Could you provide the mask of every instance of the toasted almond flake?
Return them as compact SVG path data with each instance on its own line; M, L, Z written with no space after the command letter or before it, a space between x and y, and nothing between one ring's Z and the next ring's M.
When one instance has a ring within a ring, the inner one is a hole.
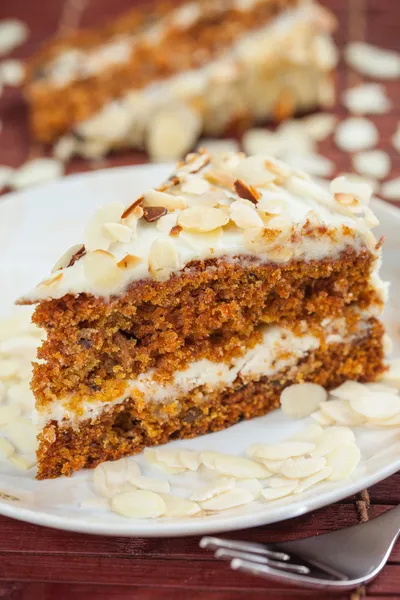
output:
M11 187L18 189L22 189L26 187L35 185L57 179L63 175L64 166L61 162L53 158L37 158L27 162L20 168L14 172L9 183Z
M400 413L400 398L396 395L383 392L372 392L368 390L358 397L355 397L350 400L350 404L352 409L364 417L376 419L385 419L393 417Z
M379 134L375 125L368 119L360 117L351 117L339 123L335 131L335 142L339 149L346 152L355 152L369 149L375 146L379 140Z
M136 490L134 491L126 492L112 498L111 503L111 507L113 511L127 518L156 518L162 516L166 510L166 506L164 500L158 495L152 492L141 490Z
M329 477L329 480L336 481L347 479L353 473L361 459L361 454L359 448L354 444L343 444L338 446L326 456L328 466L332 468L332 472Z
M209 182L205 179L195 176L190 179L186 180L181 187L181 191L185 193L196 195L201 195L206 193L210 191L211 187Z
M310 453L315 447L315 443L306 442L286 441L273 444L257 444L256 447L250 447L250 453L254 450L257 457L273 461L278 460L285 460L289 458L301 456Z
M19 86L23 81L25 74L25 70L23 62L19 60L14 59L10 59L4 61L0 63L0 84L11 86Z
M25 41L28 35L28 28L26 24L19 20L10 18L0 21L0 56L5 55L9 53Z
M285 198L284 198L282 194L277 193L275 200L273 195L264 195L257 204L257 210L262 211L270 215L280 215L288 210L289 205Z
M272 183L277 177L277 173L272 170L267 168L265 162L267 157L259 156L250 156L242 159L234 170L235 175L237 180L241 180L249 186L263 186Z
M337 121L337 117L331 113L317 113L301 119L301 124L308 135L316 141L322 141L328 137L333 133Z
M221 210L216 208L199 206L193 206L184 210L179 214L178 223L180 225L185 229L200 232L208 232L218 228L226 224L229 220L228 216Z
M15 450L14 446L7 440L4 438L0 438L0 458L8 458L14 454Z
M249 503L253 501L253 495L248 490L240 488L234 488L234 489L227 491L207 500L200 502L201 509L212 511L217 511L226 510L231 508Z
M152 160L157 161L165 161L178 159L186 154L195 143L201 131L201 119L198 113L182 102L177 102L173 104L165 106L153 115L148 126L148 130L146 146Z
M93 472L93 483L95 491L106 498L110 498L128 489L131 489L130 480L140 477L140 469L136 462L130 459L125 458L117 461L106 461L97 466Z
M298 152L290 151L284 154L284 160L291 168L303 170L309 174L319 177L326 177L332 175L335 169L333 161L319 154L311 152Z
M300 479L308 477L318 472L326 466L326 459L322 457L320 458L309 458L303 456L296 458L290 458L284 461L279 473L291 479Z
M198 514L201 510L200 506L196 502L177 496L162 494L161 496L164 501L166 508L164 516L173 518L178 517L192 516Z
M142 260L141 258L137 256L129 254L125 255L117 264L117 267L124 270L134 268L143 261Z
M320 405L320 409L323 414L334 422L342 425L351 426L359 426L365 423L365 419L357 413L353 411L349 404L346 400L336 399L332 399L327 402L322 402Z
M364 210L364 222L367 227L371 229L378 226L380 223L376 216L369 207L365 207ZM386 355L386 350L385 353Z
M381 195L390 200L400 200L400 177L395 178L383 183L381 189Z
M297 481L292 482L287 484L288 485L273 488L273 487L264 488L261 492L262 497L267 501L271 501L279 499L287 496L293 493L297 485Z
M364 42L351 42L346 46L345 53L346 62L354 69L360 73L367 76L379 79L397 79L400 75L400 54L396 52L380 48Z
M103 250L95 250L95 251L87 253L83 259L84 273L87 280L94 288L103 291L116 289L123 282L123 274L121 270L117 268L115 257L111 254Z
M191 496L190 495L190 500L201 502L215 497L219 495L224 492L231 490L235 487L235 482L233 479L221 478L212 483L193 492Z
M46 278L39 283L37 287L52 287L59 283L63 277L63 273L56 273L51 276Z
M148 257L149 271L154 278L158 280L163 280L168 279L171 273L175 270L179 269L180 263L178 252L175 243L168 237L160 237L153 242L150 248Z
M371 177L367 177L354 172L350 173L349 172L345 172L338 175L344 177L349 181L353 183L359 183L368 184L371 188L374 193L378 192L380 186L379 182Z
M186 469L185 467L170 467L165 463L157 459L156 454L156 450L151 448L145 448L144 452L144 456L149 463L153 466L171 475L183 473Z
M337 201L341 201L336 198L337 195L343 195L347 197L352 197L363 207L368 204L372 194L372 188L366 183L356 183L347 179L346 177L341 176L332 180L329 187L330 191L334 196ZM343 196L342 196L342 200L344 200Z
M263 221L254 208L248 205L241 201L234 201L230 207L230 216L233 222L239 227L245 229L254 228L258 228L263 227Z
M200 149L204 149L208 152L213 154L222 153L235 153L239 152L240 147L238 142L234 139L207 139L203 138L199 143L198 148Z
M296 441L312 442L316 444L324 431L320 425L316 423L313 423L303 430L295 434L292 439Z
M330 465L322 469L318 472L312 475L301 480L294 490L294 494L302 493L303 492L324 480L328 479L333 473L333 469Z
M4 406L0 406L0 425L6 425L11 422L15 419L20 416L21 410L18 406L14 405L8 405Z
M178 163L178 175L187 174L194 174L199 172L210 163L210 156L206 149L202 148L196 153L189 153L182 162Z
M390 173L391 167L391 161L389 155L385 152L381 150L375 150L371 151L355 154L352 158L353 166L359 173L368 177L373 177L379 179L385 178Z
M391 108L391 103L386 95L386 91L383 85L372 83L365 83L346 90L343 94L343 103L350 112L360 115L365 114L382 114L388 112Z
M54 266L51 271L51 274L61 269L69 267L72 259L82 248L82 244L76 244L64 253Z
M123 211L120 217L122 221L126 219L133 214L135 217L140 218L138 215L138 210L139 212L141 208L144 201L144 197L142 196L141 196L132 203L128 207L124 207Z
M159 207L161 206L169 210L182 209L186 208L186 204L185 199L181 196L177 196L162 191L154 190L150 190L144 194L144 201L147 206L155 206Z
M355 444L355 437L353 431L347 427L333 426L324 430L321 436L318 440L315 448L312 453L313 458L320 458L325 456L337 447L343 444Z
M20 453L34 453L36 450L36 428L26 417L22 417L15 418L5 426L4 430L7 436Z
M285 388L282 393L280 399L282 411L286 415L293 418L303 418L310 415L310 414L318 409L320 403L327 399L327 392L323 387L317 384L309 383L304 383L300 384L294 384Z
M0 359L0 380L7 380L17 375L19 370L18 363L12 360L8 359Z
M168 481L164 481L144 476L139 476L135 477L130 477L128 482L140 489L157 493L170 493L170 485Z
M144 218L147 222L151 223L156 221L167 214L168 210L164 207L160 207L153 206L149 207L144 207L143 212L144 210Z
M244 182L240 179L236 179L234 183L235 189L239 197L250 201L255 205L261 197L261 193L253 186L249 186Z
M235 179L232 175L221 170L214 168L207 171L204 176L211 184L225 188L232 191L235 191L234 185Z

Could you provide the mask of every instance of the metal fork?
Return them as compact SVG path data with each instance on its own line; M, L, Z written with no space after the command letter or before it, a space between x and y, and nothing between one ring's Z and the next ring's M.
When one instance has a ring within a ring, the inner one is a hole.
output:
M215 558L230 561L232 569L254 574L272 580L307 588L347 590L355 588L370 581L377 576L386 563L400 532L400 505L371 521L325 534L295 541L272 544L261 544L210 537L203 537L200 542L200 547L215 550Z

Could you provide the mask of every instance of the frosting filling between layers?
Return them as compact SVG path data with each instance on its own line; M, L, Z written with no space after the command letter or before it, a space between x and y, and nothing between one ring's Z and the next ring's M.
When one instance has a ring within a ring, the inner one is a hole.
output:
M298 335L287 329L273 325L263 327L263 337L262 341L239 357L233 359L231 363L215 362L205 359L192 362L185 370L176 371L171 382L163 384L155 379L155 370L153 369L141 374L134 380L127 381L125 392L120 396L107 402L86 401L79 404L78 414L68 407L69 399L56 401L33 416L39 428L41 429L51 420L78 427L80 422L87 419L95 419L103 412L123 402L129 397L137 398L144 402L165 403L179 398L200 387L205 394L220 388L229 388L238 377L245 383L249 381L256 381L263 377L271 377L288 367L295 368L299 361L312 351L320 347L322 342L327 345L348 342L367 335L369 324L367 319L360 320L356 332L348 333L345 318L325 319L321 324L325 333L323 340L310 332L305 321L303 335Z

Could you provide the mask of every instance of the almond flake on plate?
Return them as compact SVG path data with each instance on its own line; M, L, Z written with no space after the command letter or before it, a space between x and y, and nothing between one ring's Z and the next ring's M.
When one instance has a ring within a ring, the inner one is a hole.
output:
M234 488L234 489L224 492L207 500L200 502L201 508L205 510L216 511L226 510L231 508L249 503L253 501L253 495L248 490L241 488Z
M275 488L277 488L286 486L294 484L297 485L298 481L298 480L289 479L278 475L275 475L267 479L268 487Z
M144 476L134 476L129 478L129 482L138 488L142 490L151 491L157 493L170 493L170 486L169 482Z
M364 42L351 42L346 46L345 53L346 62L353 68L360 73L367 76L379 79L396 79L400 77L400 53L380 48Z
M19 368L18 363L10 359L0 359L0 380L6 380L15 377L18 373Z
M27 162L13 173L10 182L10 186L16 189L21 189L60 178L63 174L64 168L61 162L53 158L36 158Z
M340 399L331 399L327 402L320 403L320 409L323 414L334 422L346 426L359 426L365 423L366 419L354 411L353 411L348 402L348 401Z
M8 459L11 464L17 468L21 470L28 470L33 467L36 463L36 462L33 458L29 459L30 458L22 456L15 454L11 456Z
M165 504L166 509L163 516L172 518L176 517L180 517L191 516L198 514L201 510L200 506L196 502L180 497L167 494L162 494L161 496Z
M390 200L400 200L400 177L395 178L383 183L381 188L381 192L382 196Z
M20 453L32 453L36 451L36 429L30 420L24 417L17 417L5 426L4 430L7 436Z
M347 427L335 426L326 428L320 437L312 454L313 457L318 458L324 457L327 454L342 444L355 444L355 437L353 431Z
M131 488L129 480L140 477L140 469L136 462L130 459L124 458L117 461L106 461L98 465L93 472L93 484L96 492L105 497L110 498L123 491Z
M210 484L197 490L190 495L190 500L197 501L204 501L215 497L234 488L235 486L235 481L232 479L225 478L221 478Z
M320 154L309 152L299 152L289 151L282 156L284 160L292 169L300 169L313 176L326 177L331 176L335 169L333 161Z
M346 400L350 400L354 397L356 398L365 393L367 389L364 384L356 381L348 380L336 388L330 391L330 395L339 398Z
M17 405L13 405L0 406L0 426L6 425L21 415L21 410Z
M316 113L302 119L301 120L301 124L308 135L316 141L322 141L328 137L333 133L337 121L337 117L331 113Z
M259 478L268 477L270 474L266 468L257 462L239 456L227 455L218 453L214 453L214 455L208 463L204 462L205 456L208 453L201 453L200 457L202 461L208 468L212 468L223 475L240 479Z
M353 473L361 459L361 454L359 448L354 444L347 444L343 443L330 452L326 457L328 466L332 468L332 472L329 476L329 480L336 481L346 479Z
M352 156L353 165L356 171L365 176L371 176L378 179L386 178L390 172L391 168L391 161L389 155L385 152L381 150L370 150L372 151L361 152Z
M266 460L277 461L305 455L313 451L315 447L315 443L292 441L287 441L285 442L280 442L273 444L256 444L248 449L249 454Z
M162 497L152 492L141 490L135 490L120 494L112 498L111 503L111 507L113 511L127 518L156 518L162 516L166 510L166 506Z
M383 392L372 392L367 390L367 391L358 397L355 397L350 400L350 404L352 409L363 416L374 419L385 419L393 417L400 413L400 398L396 395L390 394Z
M326 466L326 459L322 457L313 458L313 457L309 458L303 456L296 458L290 458L284 461L279 473L291 479L301 479L310 476L319 471Z
M246 479L238 480L235 487L245 489L251 493L254 499L258 498L261 492L262 488L262 486L259 480L257 479L251 478L253 479Z
M320 403L327 399L327 392L323 387L317 384L309 383L302 383L300 384L294 384L285 388L281 394L280 401L282 410L284 414L292 418L299 419L306 417L318 409Z
M339 149L345 152L354 152L368 149L373 147L379 142L379 133L375 125L368 119L360 117L351 117L339 123L335 131L335 142Z
M187 469L184 467L170 467L165 463L157 459L156 450L152 448L145 448L144 452L144 456L147 461L153 466L167 473L172 475L182 473Z
M22 61L14 59L10 59L0 63L0 84L11 86L16 86L20 85L23 81L25 73L25 69Z
M398 122L397 125L396 130L392 137L392 143L395 150L400 153L400 122ZM1 184L0 182L0 186L1 188Z
M278 487L272 487L264 488L261 492L262 497L267 501L271 501L279 499L287 496L293 493L297 485L297 481L290 483L290 481L287 485Z
M312 487L318 483L330 477L333 472L333 467L327 466L322 469L318 472L312 475L301 480L295 489L293 494L298 494L303 492Z
M14 446L6 439L4 438L0 438L0 458L8 458L14 454L15 450Z
M343 94L343 103L351 113L360 115L363 114L383 114L389 112L391 108L391 103L386 95L386 91L384 85L373 83L366 83L347 89Z

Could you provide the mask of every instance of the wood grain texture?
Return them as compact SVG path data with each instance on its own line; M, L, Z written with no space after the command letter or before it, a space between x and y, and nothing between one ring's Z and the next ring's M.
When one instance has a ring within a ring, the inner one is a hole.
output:
M358 600L365 597L371 600L400 598L400 544L395 548L389 564L379 578L365 589L358 592L331 596L317 592L288 588L230 571L228 564L215 561L209 553L199 549L199 537L175 539L150 539L116 538L76 534L43 528L0 517L0 600L131 600L249 600L253 599L290 600L333 598L337 600ZM361 518L370 519L400 502L400 473L369 489L370 507L365 493L301 517L278 524L227 534L226 537L267 543L321 534L357 523ZM22 59L35 51L46 38L58 31L77 26L91 26L133 5L133 0L40 0L40 4L31 0L1 0L0 5L0 19L13 17L23 19L30 27L30 36L26 43L12 55ZM399 22L400 18L400 0L324 0L335 13L339 24L335 39L340 48L350 39L366 40L384 47L400 50ZM0 117L3 127L0 137L0 163L18 167L29 157L44 154L46 150L31 143L24 100L18 90L6 88L0 98ZM394 106L390 114L371 118L380 130L380 147L390 153L393 164L392 176L400 176L400 156L391 145L391 137L400 118L400 82L386 82L385 86ZM128 152L93 163L80 159L74 160L68 167L68 173L146 162L145 155L135 152ZM338 96L337 114L342 117L347 113L340 101L341 94L348 85L359 82L361 77L349 71L341 60L337 70ZM351 157L340 152L330 138L321 144L321 151L335 161L337 173L351 170Z

